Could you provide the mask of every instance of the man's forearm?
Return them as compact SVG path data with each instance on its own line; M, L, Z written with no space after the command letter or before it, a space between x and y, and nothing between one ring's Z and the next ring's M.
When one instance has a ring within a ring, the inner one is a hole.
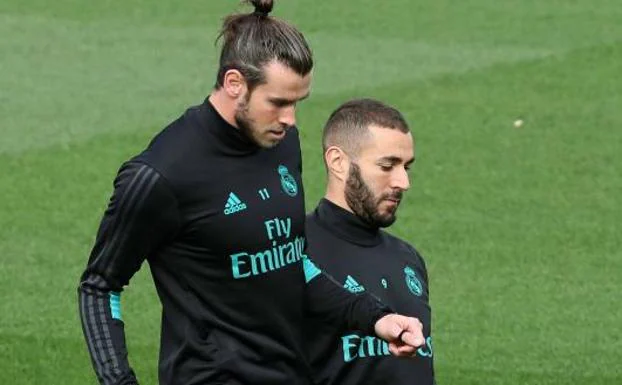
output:
M104 279L100 276L95 274L89 274L82 281L78 289L79 299L79 307L83 330L90 356L100 384L111 385L123 385L138 384L135 376L129 365L126 348L123 322L121 318L118 293L111 291Z
M375 334L374 327L376 321L386 314L392 313L391 309L380 301L374 296L367 293L355 294L349 292L327 274L322 273L309 282L307 290L307 309L311 314L319 316L329 322L338 325L344 330L358 330L371 335Z

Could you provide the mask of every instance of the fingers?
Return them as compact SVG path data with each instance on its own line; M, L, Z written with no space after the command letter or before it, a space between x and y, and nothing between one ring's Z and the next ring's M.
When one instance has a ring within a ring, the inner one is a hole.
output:
M377 335L389 342L389 348L392 354L399 356L410 356L415 354L417 348L425 344L425 339L423 335L423 324L416 318L403 316L396 314L390 314L380 319L376 325L376 331Z
M401 342L404 344L414 347L419 347L425 345L425 339L421 330L417 330L413 332L408 331L404 331L401 335L401 337L398 343Z
M399 357L411 357L416 355L416 350L417 348L412 346L403 344L399 345L398 343L390 343L389 346L389 350L392 355Z
M410 317L402 317L402 321L403 321L401 325L402 329L397 336L396 340L399 344L400 342L409 345L417 347L421 346L425 344L425 339L423 333L423 326L421 322L416 318Z
M400 357L414 357L417 353L417 349L425 344L425 339L423 335L423 325L418 319L410 317L401 317L400 315L399 323L402 329L393 341L389 343L389 349L392 355Z

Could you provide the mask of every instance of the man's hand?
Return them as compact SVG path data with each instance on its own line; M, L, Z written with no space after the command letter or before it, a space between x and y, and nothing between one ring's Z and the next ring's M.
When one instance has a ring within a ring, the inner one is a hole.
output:
M396 314L389 314L376 321L375 328L376 335L389 343L389 350L394 356L405 357L414 356L418 348L426 343L423 334L423 324L416 318L403 316Z

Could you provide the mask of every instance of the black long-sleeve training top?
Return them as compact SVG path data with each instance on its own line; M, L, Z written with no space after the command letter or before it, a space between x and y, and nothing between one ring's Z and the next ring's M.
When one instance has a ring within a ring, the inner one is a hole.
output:
M375 320L390 311L371 296L351 294L323 275L306 256L304 196L301 180L301 158L298 131L292 127L281 144L271 149L262 149L250 142L234 127L228 124L207 101L190 109L156 136L145 150L122 166L114 182L114 192L101 222L94 246L79 286L79 304L83 330L98 379L103 384L133 384L137 381L128 361L120 303L120 293L144 260L148 261L162 307L159 380L162 385L247 384L306 384L309 380L309 369L302 345L301 325L304 311L320 316L327 323L361 328L372 334Z
M319 266L349 290L355 293L371 292L401 314L417 317L422 323L426 345L419 348L414 358L398 358L389 355L388 344L365 331L353 329L346 332L313 317L306 324L306 337L316 384L326 385L382 385L434 385L433 354L431 332L431 309L429 305L428 277L424 261L417 251L407 243L381 230L369 226L355 215L323 198L315 210L307 216L306 231L310 253L317 256L315 260Z

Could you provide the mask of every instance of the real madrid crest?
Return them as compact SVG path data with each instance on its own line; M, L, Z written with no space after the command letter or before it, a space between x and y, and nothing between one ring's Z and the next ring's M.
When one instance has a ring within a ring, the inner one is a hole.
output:
M296 196L298 193L298 188L297 183L293 176L289 172L286 166L282 165L278 165L278 172L280 176L281 186L283 191L288 195L292 197Z
M416 275L414 270L408 266L404 268L405 278L407 286L413 295L420 296L423 294L423 286L421 282Z

